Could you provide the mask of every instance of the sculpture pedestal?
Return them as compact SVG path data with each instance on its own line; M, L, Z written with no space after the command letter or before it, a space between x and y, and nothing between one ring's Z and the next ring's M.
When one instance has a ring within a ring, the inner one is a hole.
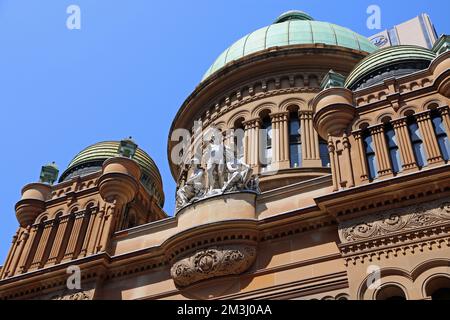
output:
M177 214L178 222L178 226L184 230L203 225L219 222L234 220L256 220L256 200L257 194L253 192L238 192L223 195L219 195L203 199L198 202L181 209Z

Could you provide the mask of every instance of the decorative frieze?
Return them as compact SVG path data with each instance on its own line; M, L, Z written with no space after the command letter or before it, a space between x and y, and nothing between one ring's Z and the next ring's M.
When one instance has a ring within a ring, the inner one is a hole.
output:
M450 223L450 199L421 204L414 206L406 207L392 210L384 213L368 216L360 219L348 221L343 223L339 226L339 233L340 239L343 244L348 244L353 242L369 240L394 234L406 232L444 223Z

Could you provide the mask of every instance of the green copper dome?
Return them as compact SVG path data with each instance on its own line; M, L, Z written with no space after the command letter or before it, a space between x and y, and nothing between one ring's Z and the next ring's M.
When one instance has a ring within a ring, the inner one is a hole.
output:
M316 21L311 17L305 13L300 11L288 11L280 16L273 24L255 31L247 35L236 42L222 53L204 75L202 81L206 79L220 69L229 63L254 53L260 51L273 47L307 44L323 44L343 47L370 53L376 51L377 47L371 43L368 39L346 28L331 23Z
M101 167L104 161L110 158L120 156L119 151L121 143L120 141L105 141L89 146L76 155L60 178L60 182L68 180L74 177L91 173L101 170ZM162 181L160 173L155 163L152 159L146 152L139 148L137 148L133 158L138 164L142 171L141 181L148 191L154 194L159 199L159 203L161 207L164 205L164 197L162 187Z
M378 50L365 58L359 63L355 67L348 77L345 83L345 87L354 89L353 86L364 87L363 84L357 83L364 81L370 84L375 84L377 79L374 80L369 80L380 76L380 80L388 76L399 76L420 70L427 67L432 60L436 58L436 53L430 50L418 46L406 45L399 46L394 46Z

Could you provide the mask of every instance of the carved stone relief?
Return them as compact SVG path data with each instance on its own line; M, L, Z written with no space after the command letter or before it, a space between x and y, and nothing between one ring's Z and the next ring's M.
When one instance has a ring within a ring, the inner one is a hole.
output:
M256 257L256 248L249 246L229 246L225 247L217 247L205 249L198 251L192 255L177 262L171 267L171 275L177 285L183 287L187 286L200 281L216 277L230 275L238 275L248 270L254 262Z
M339 226L339 233L340 239L343 244L358 241L365 240L381 236L422 228L447 222L450 222L450 199L446 199L438 201L402 208L391 210L387 212L370 216L355 220L350 221L343 223Z
M86 292L82 291L78 291L80 292L72 293L64 292L64 293L52 297L51 300L69 300L73 301L86 300L91 300L91 299L90 295Z

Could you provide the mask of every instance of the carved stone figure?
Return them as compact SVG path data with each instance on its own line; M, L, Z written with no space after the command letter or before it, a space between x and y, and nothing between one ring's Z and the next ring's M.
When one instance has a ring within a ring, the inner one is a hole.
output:
M185 183L182 179L181 185L177 193L177 211L200 200L210 197L227 193L228 192L251 191L259 193L259 181L257 177L253 175L253 170L246 164L240 160L236 160L233 151L221 142L217 142L221 134L212 135L204 147L202 161L195 159L191 161L191 166L187 171L193 170L192 174ZM206 168L202 168L199 163L204 163Z
M191 165L193 171L192 175L188 178L184 185L177 190L177 207L180 208L192 203L197 199L203 196L204 190L204 169L200 165L197 160L193 159Z
M225 160L224 147L222 143L218 142L216 137L213 136L206 145L204 155L206 165L207 179L207 193L210 195L216 194L221 188L225 171Z
M232 162L227 162L226 166L228 173L228 180L224 184L222 189L222 193L247 189L249 189L249 183L251 179L253 171L249 166L239 160L238 159L236 163Z

